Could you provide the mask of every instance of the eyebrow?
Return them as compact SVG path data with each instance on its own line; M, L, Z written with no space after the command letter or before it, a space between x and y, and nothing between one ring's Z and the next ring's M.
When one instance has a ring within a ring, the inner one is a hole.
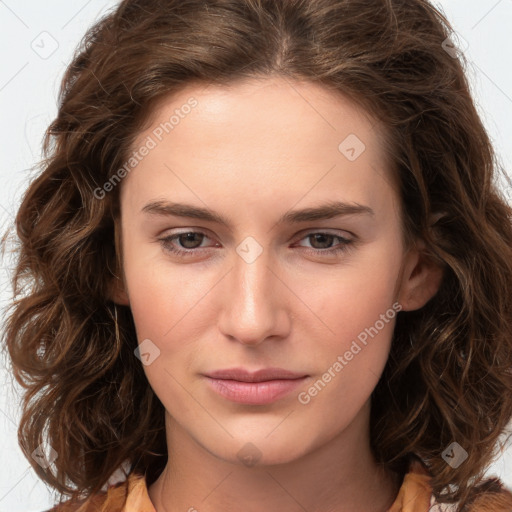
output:
M339 201L330 201L318 206L295 210L287 211L277 222L277 224L296 224L304 222L315 221L334 218L341 216L359 214L374 216L374 210L368 206L355 203L347 203ZM183 203L175 203L158 200L147 203L141 210L144 213L157 216L174 216L192 218L217 223L227 227L231 228L231 222L212 210L208 208L199 207Z

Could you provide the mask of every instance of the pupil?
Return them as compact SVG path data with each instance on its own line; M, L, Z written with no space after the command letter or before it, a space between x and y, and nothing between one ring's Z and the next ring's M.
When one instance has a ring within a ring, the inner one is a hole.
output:
M186 248L195 248L194 243L194 238L197 236L201 236L200 234L196 233L186 233L181 235L181 242L183 242L183 236L186 242L181 244ZM193 246L186 245L189 243L193 244L191 245Z
M331 241L334 235L326 234L313 234L315 235L310 235L314 238L315 242L319 240L317 239L320 238L320 243L322 238ZM330 245L329 243L328 245ZM325 248L324 246L323 248Z

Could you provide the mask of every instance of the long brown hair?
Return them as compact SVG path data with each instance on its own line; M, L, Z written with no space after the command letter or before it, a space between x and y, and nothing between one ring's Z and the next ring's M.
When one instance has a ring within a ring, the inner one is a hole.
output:
M234 80L279 75L287 79L312 81L352 99L380 119L386 130L392 172L399 184L406 240L424 239L430 257L445 269L439 292L420 310L398 313L391 351L383 374L372 396L371 441L376 460L390 468L403 468L408 454L417 454L431 470L433 492L440 501L465 500L495 456L495 447L512 414L512 210L494 183L501 168L468 89L464 55L447 45L453 29L442 14L425 0L125 0L88 30L63 78L57 116L46 132L41 172L25 192L14 224L18 238L13 286L15 297L5 327L4 341L16 380L26 388L18 442L38 475L63 495L95 494L124 461L154 481L167 461L163 406L152 391L134 351L138 344L130 308L119 306L117 337L114 306L108 298L115 279L122 274L121 259L115 243L115 222L119 217L119 184L99 199L97 191L120 170L131 154L131 146L157 102L192 83L231 84ZM59 457L45 470L30 455L41 444L51 445ZM446 463L441 453L454 441L467 452L467 459L456 468Z

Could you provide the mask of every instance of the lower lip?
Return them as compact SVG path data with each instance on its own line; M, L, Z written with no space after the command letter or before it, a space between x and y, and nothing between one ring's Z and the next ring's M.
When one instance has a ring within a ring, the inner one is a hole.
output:
M210 377L206 377L212 389L222 396L234 402L255 405L262 405L274 402L290 393L306 381L307 377L296 379L285 379L251 383L232 380L216 379Z

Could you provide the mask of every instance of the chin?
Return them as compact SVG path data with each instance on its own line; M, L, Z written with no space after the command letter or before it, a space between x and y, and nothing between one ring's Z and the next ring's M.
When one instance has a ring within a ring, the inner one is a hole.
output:
M306 454L309 446L304 438L299 438L295 439L284 432L279 436L275 435L274 439L266 438L267 433L252 437L246 434L234 437L221 446L221 441L217 440L201 445L214 456L229 463L249 468L267 466L278 465L290 463L300 458Z

